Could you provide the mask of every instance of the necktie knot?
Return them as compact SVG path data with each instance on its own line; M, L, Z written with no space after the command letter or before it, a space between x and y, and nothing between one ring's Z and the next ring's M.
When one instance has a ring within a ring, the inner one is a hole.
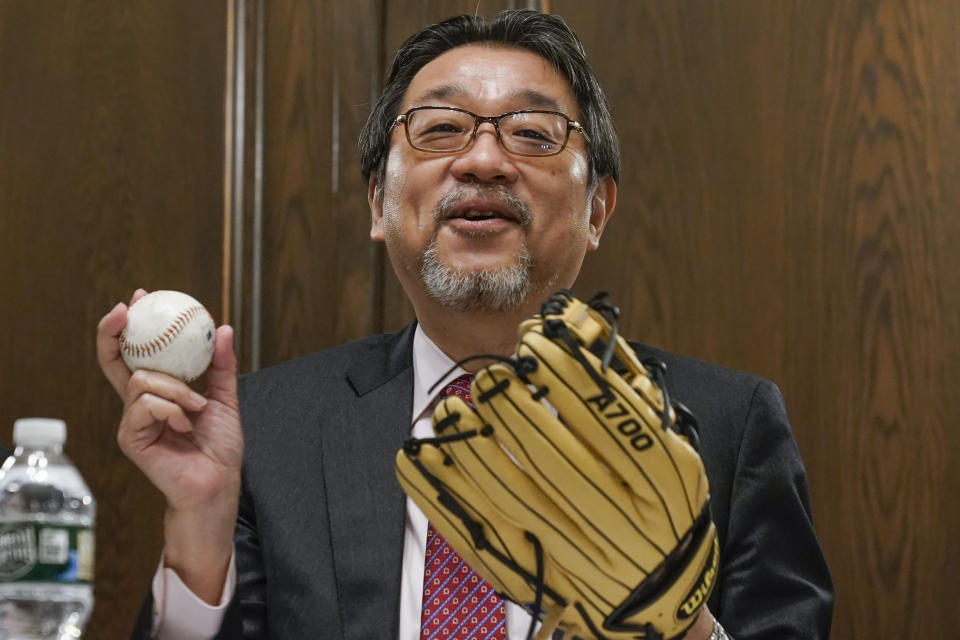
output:
M450 382L442 389L439 395L441 399L452 396L457 396L462 398L470 407L474 407L470 391L470 386L473 378L473 374L463 374Z

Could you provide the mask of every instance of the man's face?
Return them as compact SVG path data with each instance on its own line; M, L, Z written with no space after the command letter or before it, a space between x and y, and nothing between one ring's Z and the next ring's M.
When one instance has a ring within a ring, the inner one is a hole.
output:
M590 191L586 139L572 130L566 149L556 156L528 157L509 154L499 143L492 123L483 123L470 146L456 153L431 153L416 150L407 142L402 124L393 130L380 199L375 198L371 181L372 239L385 241L395 272L415 304L425 296L443 305L466 310L504 311L517 307L533 295L537 301L556 288L572 286L586 251L596 248L602 228L613 205L616 190L612 180L606 177L595 190ZM581 118L569 83L544 58L522 49L470 44L449 51L432 60L415 75L406 92L400 112L419 106L458 107L486 117L528 108L558 111L577 121Z

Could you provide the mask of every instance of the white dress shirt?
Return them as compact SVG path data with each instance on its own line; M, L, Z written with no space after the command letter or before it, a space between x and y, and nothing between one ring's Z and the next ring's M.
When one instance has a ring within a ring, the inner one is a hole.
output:
M152 585L154 601L154 637L160 640L208 640L215 636L236 586L236 566L232 558L219 605L208 605L191 592L172 569L165 568L162 557ZM417 640L419 636L424 568L428 523L426 515L407 497L400 594L400 619L398 640ZM467 372L458 367L441 379L454 364L417 325L413 343L414 384L413 388L412 435L421 438L434 436L431 415L440 393L447 383ZM525 639L532 619L521 607L506 601L507 637L511 640Z

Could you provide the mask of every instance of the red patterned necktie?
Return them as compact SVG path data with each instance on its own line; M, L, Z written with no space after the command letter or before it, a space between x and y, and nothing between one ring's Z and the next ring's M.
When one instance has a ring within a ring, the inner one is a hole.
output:
M421 617L420 640L506 640L505 609L503 600L495 593L493 587L476 573L430 524L428 528L424 576L423 601ZM471 406L470 387L472 375L462 375L446 386L440 393L441 398L454 395L461 397Z

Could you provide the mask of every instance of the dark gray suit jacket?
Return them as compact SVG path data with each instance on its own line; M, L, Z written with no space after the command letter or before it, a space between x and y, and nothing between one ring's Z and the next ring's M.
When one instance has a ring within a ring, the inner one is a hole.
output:
M393 473L393 456L410 432L413 379L412 355L413 325L398 333L375 336L287 362L241 378L240 396L245 442L242 494L236 536L238 585L217 640L291 639L396 640L406 502ZM666 362L671 397L684 403L699 418L702 455L711 487L710 505L721 543L721 572L708 606L737 640L828 638L833 598L831 580L811 522L806 477L778 389L767 380L635 344L641 358L655 356ZM151 603L148 598L133 637L147 638Z

